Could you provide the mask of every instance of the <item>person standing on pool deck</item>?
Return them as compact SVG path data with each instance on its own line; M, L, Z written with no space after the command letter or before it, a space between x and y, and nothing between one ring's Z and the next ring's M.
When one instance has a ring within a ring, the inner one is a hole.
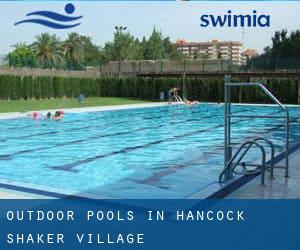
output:
M178 95L178 92L180 89L176 87L171 88L168 92L168 104L171 104L173 100L174 96Z

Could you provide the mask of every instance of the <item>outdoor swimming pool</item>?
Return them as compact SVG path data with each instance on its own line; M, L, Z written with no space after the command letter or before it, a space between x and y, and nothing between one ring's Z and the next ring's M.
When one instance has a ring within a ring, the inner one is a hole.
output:
M188 197L218 180L218 176L223 166L223 142L224 134L223 121L224 109L223 105L203 104L194 107L172 106L99 112L75 113L67 113L61 122L43 120L37 121L27 118L0 120L1 133L0 140L2 146L0 156L0 179L17 181L38 189L47 190L55 189L76 194L84 193L94 195L103 195L124 198L183 198ZM233 120L233 137L236 143L242 142L246 137L264 136L272 140L276 146L276 154L283 150L284 142L284 125L283 120L257 119ZM282 111L277 107L255 106L237 106L233 106L233 112L248 114L274 114ZM288 109L292 118L290 137L292 143L300 139L300 124L299 120L300 108L292 107ZM249 157L255 159L256 154L254 150Z

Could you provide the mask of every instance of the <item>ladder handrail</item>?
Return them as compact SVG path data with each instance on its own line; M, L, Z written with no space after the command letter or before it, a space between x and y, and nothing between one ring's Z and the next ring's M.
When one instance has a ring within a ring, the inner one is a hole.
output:
M240 163L249 150L253 145L257 146L260 150L262 154L262 162L260 167L262 176L261 179L261 183L264 184L266 165L266 152L263 146L261 146L255 139L253 140L249 140L245 142L242 144L223 170L222 171L219 176L219 182L223 184L223 177L227 174L228 174L227 178L231 179L233 177L233 173L235 169ZM247 147L240 157L237 162L234 162L237 157L238 157L240 153L246 146L248 146ZM266 140L263 138L257 138L257 140L261 140L259 139Z
M285 119L285 177L288 177L289 173L289 125L290 121L288 108L279 101L262 83L255 82L253 83L242 83L244 82L238 83L230 83L230 76L225 76L225 95L224 93L225 99L225 125L224 136L225 134L224 142L225 146L224 169L231 158L231 150L232 152L231 143L231 118L278 118ZM253 86L258 87L270 98L285 112L285 116L259 115L235 115L231 113L231 106L230 87L241 87L243 86ZM273 178L273 166L271 172Z
M263 137L257 137L252 140L254 142L263 141L265 142L270 146L271 150L270 165L269 163L271 171L270 172L270 178L273 178L274 176L274 165L275 149L274 144L269 140ZM238 161L237 166L241 161L252 145L250 145L244 152L243 154ZM231 174L232 175L234 170L233 170Z
M261 88L271 99L275 102L284 110L288 112L288 110L286 106L284 106L272 93L261 83L256 82L252 83L226 83L227 86L257 86Z
M269 144L269 145L271 149L271 154L270 165L271 167L270 178L273 178L274 176L274 165L275 149L274 144L269 140L263 137L258 137L253 140L255 141L263 141Z
M174 95L174 97L177 103L184 103L182 99L179 95Z

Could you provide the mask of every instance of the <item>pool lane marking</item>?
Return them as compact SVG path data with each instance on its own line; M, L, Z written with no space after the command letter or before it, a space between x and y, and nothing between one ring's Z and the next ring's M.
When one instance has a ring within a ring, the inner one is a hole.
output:
M13 139L15 140L22 139L30 138L31 139L36 136L40 136L57 134L63 132L73 131L74 129L72 128L70 129L66 129L62 131L53 131L28 135L26 135L18 137L11 137L0 139L0 142L6 142ZM210 118L212 116L203 116L205 117L196 118L192 118L176 122L169 122L169 124L176 124L188 122L193 121L198 121L202 119ZM82 127L76 128L77 131L80 130L91 128L100 128L107 125L108 124L102 124L98 125L93 125ZM190 113L201 113L209 111L209 109L205 109L205 110L193 111ZM124 121L121 121L117 122L111 123L108 125L116 125L124 123ZM251 109L247 108L249 109L243 109L239 111L238 111L234 113L238 113L251 110ZM166 116L156 116L158 117L154 117L151 119L159 118L163 118ZM76 121L75 119L74 121L60 122L63 123L70 123ZM150 119L150 117L142 117L142 119ZM97 120L99 117L98 118L94 118L89 120L89 121L93 120ZM43 127L47 124L42 124ZM85 121L83 120L76 120L79 121ZM218 110L219 109L215 109L214 111ZM150 112L153 113L157 113L155 112ZM143 113L146 114L148 113ZM159 125L158 128L160 127ZM1 154L0 157L1 159Z
M165 142L169 142L169 141L188 136L209 131L218 128L223 127L223 123L215 126L203 128L195 131L191 131L187 133L176 135L170 138L159 140L144 144L136 146L131 147L127 147L120 150L114 151L104 154L102 154L91 157L62 165L49 167L49 168L57 170L76 172L80 171L72 169L83 164L87 163L110 156L125 153L127 153L138 149L145 148L158 144ZM245 112L241 110L240 112ZM236 121L238 122L242 121L241 119L240 121ZM212 115L210 116L214 116L216 115Z
M202 119L206 119L215 116L219 115L218 114L214 114L212 115L206 116L199 118L188 119L184 121L170 122L166 124L162 124L158 126L154 126L150 127L140 128L133 131L117 132L118 133L100 135L89 137L91 138L80 139L68 142L60 143L53 145L54 146L43 147L32 149L18 151L13 153L9 154L0 155L0 160L12 160L12 156L19 155L44 150L60 147L72 144L86 142L84 141L95 139L113 136L120 135L130 134L135 132L144 130L149 129L153 129L171 125L180 123L184 123L188 121L197 121ZM202 129L196 131L174 136L172 140L184 137L184 136L188 136L201 132ZM123 153L127 153L120 150L119 151L113 152L112 152L105 154L105 157L112 155ZM158 143L153 142L155 143L153 144L148 144L150 145L145 144L145 148ZM247 111L249 109L244 109L246 110L242 110L235 112L235 113ZM159 143L163 142L164 140L160 141L156 141ZM54 169L59 169L59 165L58 167L54 167ZM139 148L143 148L142 144ZM83 163L79 163L80 166ZM133 150L138 149L138 148L133 148L135 149ZM96 156L95 161L97 158ZM224 125L219 125L222 126ZM104 157L99 157L102 158ZM68 165L70 164L65 164Z
M0 155L0 160L12 160L12 156L19 155L39 151L56 148L57 147L61 147L72 144L86 142L84 141L91 140L113 136L129 134L140 131L144 130L149 129L161 128L162 127L180 123L184 123L190 121L196 121L209 118L213 116L220 115L218 114L212 114L214 115L204 116L199 118L195 118L187 119L183 121L172 122L165 124L163 124L156 126L141 128L137 129L133 131L117 132L117 133L93 136L89 138L75 140L73 141L56 144L52 146L36 148L34 149L30 149L18 151L13 153L9 154ZM246 112L244 111L249 111L249 109L243 109L235 112L235 113ZM86 126L88 127L84 127L77 129L77 130L86 128L91 126ZM177 138L179 138L183 137L181 136ZM186 136L190 136L188 135L183 135ZM100 127L103 125L99 125Z
M36 136L40 136L52 134L56 134L62 132L60 131L49 131L51 132L40 133L28 135L26 135L18 137L11 137L0 139L0 142L5 142L12 139L21 139L32 138ZM99 125L92 125L84 127L76 128L76 130L80 130L90 128L98 128L104 126L108 124L103 124ZM60 122L60 124L63 123L63 124L70 123L78 121L85 121L81 119L80 120L76 120L70 121ZM109 123L109 125L116 125L124 123L124 121L119 121L117 122ZM66 129L62 131L64 132L72 131L74 130L72 127L71 129ZM100 118L98 117L96 117L92 119L87 120L90 121L97 120ZM33 124L29 126L26 126L22 128L26 128L30 127L34 128ZM207 110L197 112L195 113L199 113L208 111L208 109L205 109ZM45 124L41 124L41 126L45 126L49 124L49 123ZM164 118L166 116L160 116L160 118ZM145 112L141 114L149 114ZM157 111L155 112L150 112L153 113L158 113ZM116 115L112 117L117 117L117 115ZM103 118L103 117L99 117L101 118ZM143 116L142 119L144 119ZM145 118L148 119L148 117ZM196 112L191 112L194 113Z
M189 163L183 164L175 165L161 171L156 172L151 176L142 180L140 180L132 178L126 178L128 179L135 182L139 184L152 185L161 185L161 181L164 177L176 172L181 169L187 167L191 165L191 162L187 162ZM255 133L255 135L262 135L267 134L280 128L285 126L285 124L281 124L273 127L269 128L259 132L260 133ZM224 147L218 147L214 149L214 153L217 149L218 152L224 149ZM252 134L250 137L250 135L242 139L246 139L245 140L253 138ZM236 121L231 123L234 124L241 122L239 121ZM211 155L212 151L211 151L209 152L204 152ZM166 188L165 184L162 188ZM249 119L247 119L242 120L245 121ZM274 113L278 113L280 112L276 112ZM238 144L242 142L240 141ZM194 161L192 161L193 165Z
M68 142L56 144L52 146L46 147L42 147L38 148L19 151L13 153L0 155L0 160L11 160L13 156L27 153L31 153L37 151L45 150L54 148L64 146L71 144L84 142L90 140L112 136L122 135L129 134L144 130L160 128L166 126L183 123L190 121L197 121L202 119L206 119L211 117L214 115L209 115L211 116L204 116L200 118L187 119L182 121L172 122L170 122L156 126L151 126L123 132L111 133L113 134L95 135L84 139L80 139ZM101 127L105 126L103 124L101 125L94 125L83 127L77 129L75 130L80 130L93 127L94 128ZM52 131L54 132L44 133L47 134L55 134L60 132L62 131ZM114 124L119 124L123 123L123 121L121 122L116 123ZM13 138L16 139L18 138Z
M51 131L49 132L40 133L34 134L26 135L18 137L11 137L0 139L0 142L6 142L13 139L16 140L21 139L25 139L29 138L31 139L36 136L41 136L61 133L62 131ZM91 128L100 128L106 125L107 124L103 124L99 125L93 125L82 127L76 128L76 130L81 130ZM193 118L186 120L184 120L177 123L183 123L193 121L197 121L204 118L208 118L207 117L204 117L200 118ZM142 117L142 119L148 120L152 119L163 118L166 116L161 115L163 116L149 117ZM210 110L206 108L205 110L199 110L196 111L192 109L190 113L196 114L194 113L202 113L207 111ZM78 120L59 122L64 124L68 123L71 123L81 121L85 121L81 119L76 119ZM118 121L120 122L115 122L109 124L111 125L116 125L121 124L125 121ZM235 113L239 113L244 111L248 111L252 110L249 107L248 109L244 109L240 111L235 112ZM92 119L89 119L89 121L97 120L100 118L105 118L103 117L96 117ZM75 129L71 128L73 129L67 129L63 130L63 132L73 131ZM149 112L144 112L140 112L139 115L142 114L149 114ZM157 111L152 111L154 112L150 112L151 113L162 113ZM49 123L45 124L40 124L41 126L45 126L49 124ZM29 126L22 127L24 128L31 127L35 127L31 125ZM162 108L163 112L165 112L169 110L163 109ZM111 117L116 117L119 115L115 115ZM182 110L187 110L186 108L184 109L179 109ZM218 110L219 109L215 109L214 111ZM190 109L192 107L189 107L189 111ZM8 128L11 129L15 129L13 128ZM182 113L177 113L180 114Z
M52 146L36 148L34 149L23 150L15 152L16 153L6 154L0 155L0 160L11 160L13 156L22 154L35 152L38 151L50 149L64 146L68 145L73 144L84 142L88 140L96 139L101 138L112 136L128 134L128 133L132 133L131 131L127 131L125 132L118 132L116 133L93 136L88 138L83 139L79 139L67 142L60 143L52 145ZM140 130L142 129L138 129L136 131Z
M177 164L167 167L166 166L164 170L159 171L155 171L152 175L144 179L137 179L129 177L125 179L136 183L146 185L157 186L160 188L162 187L164 189L168 188L161 180L165 177L169 175L177 172L182 169L186 168L194 164L196 164L200 162L198 161L208 160L212 154L211 152L202 152L201 156L199 156L187 162L179 164ZM164 185L162 186L158 186L159 185Z
M214 151L204 152L203 152L201 156L191 160L185 163L178 164L168 167L161 171L157 171L155 172L150 176L144 179L125 178L131 181L135 182L139 184L150 185L154 186L155 185L162 185L161 180L165 177L171 174L175 173L184 168L188 167L193 164L198 163L203 160L208 160L207 156L210 156L213 152L218 151L218 152L224 149L224 147L218 147L214 148ZM258 133L256 133L256 135L260 135L268 133L286 125L282 124L280 125L276 125L276 126L269 129L266 129ZM244 138L242 138L246 140L248 138L249 139L254 137L252 136L248 136ZM239 122L238 120L237 122L233 122L232 124L235 124ZM165 183L163 187L164 188L166 188ZM202 157L206 155L206 158ZM240 141L239 144L241 143Z
M51 149L77 143L81 143L86 141L89 140L107 137L119 135L131 134L131 133L148 129L153 129L171 125L181 123L183 123L183 121L179 121L175 122L171 122L166 124L163 124L156 126L141 128L137 129L134 131L117 132L117 133L93 136L89 138L75 140L73 141L61 143L56 144L52 146L36 148L34 149L30 149L18 151L14 153L8 154L0 155L0 160L12 160L13 156L18 155L44 150ZM177 139L185 136L189 136L202 131L193 131L195 132L190 132L185 134L174 136L173 140L174 139ZM206 119L217 115L219 114L212 114L214 115L205 116L200 118L186 119L185 122L193 120L197 120ZM106 154L105 157L117 154L123 153L127 153L120 150L120 152L111 152ZM247 111L249 109L245 109L235 112L235 113ZM150 145L146 145L145 147L152 146ZM58 170L58 167L53 168ZM104 158L104 157L100 157L100 158ZM163 141L159 142L160 143ZM95 160L97 159L96 157ZM80 165L83 163L79 164Z
M154 110L156 111L147 112L143 111L144 112L137 112L141 110L131 109L127 109L129 110L135 114L140 115L156 113L169 112L171 108L175 108L174 106L161 106L163 107L158 107ZM192 109L196 108L199 107L199 106L192 107L188 107L184 106L184 108L182 108L176 107L175 112L176 111L183 111L190 110L192 114L193 113L200 113L204 111L196 111ZM109 111L104 111L94 112L98 114L99 113L104 114L103 116L99 117L95 117L91 119L88 120L90 121L97 120L100 118L106 118L105 114L108 112L112 112L114 113L122 111L120 110L113 110ZM30 128L34 128L36 124L30 124L32 125L28 125L20 127L12 127L6 128L4 129L10 130ZM64 121L60 121L60 124L65 124L77 122L83 122L86 120L80 119L75 119L77 120ZM117 114L111 115L110 113L109 117L119 117L120 115L121 114ZM46 123L40 124L39 122L39 126L46 126L50 123ZM217 107L219 106L210 105L210 107L213 106L214 110L218 110ZM245 110L251 110L251 107L249 107ZM201 106L202 108L203 104L201 105L200 103L200 108ZM159 116L161 117L159 118L163 117L165 116ZM148 119L147 117L144 119ZM43 121L45 120L40 120ZM5 139L4 137L3 140Z
M34 152L44 150L50 149L63 146L69 145L71 144L84 142L90 140L102 138L115 136L129 134L140 131L150 129L161 128L159 127L169 126L170 124L171 123L168 124L163 124L156 126L141 128L140 128L133 130L121 132L114 133L108 134L91 136L91 137L83 139L79 139L67 142L55 144L56 145L45 147L43 147L32 149L18 151L10 154L6 154L0 155L0 160L8 160L12 159L13 156L22 154ZM182 123L180 122L174 122L176 123ZM175 123L173 122L172 122L173 125Z
M46 132L29 135L26 135L18 137L11 137L3 139L0 139L0 142L7 142L8 140L17 139L17 140L22 139L31 138L37 136L49 135L59 133L56 131L49 131L51 132Z
M275 130L275 128L271 128L273 129L269 129L271 130ZM182 167L178 167L178 170L182 169L180 168ZM264 133L262 132L261 132L259 133ZM282 126L282 125L281 124L281 126ZM176 170L175 171L176 173ZM171 174L171 173L170 172L170 174Z
M60 133L61 131L49 131L51 132L40 133L28 135L26 135L18 137L11 137L0 139L0 142L6 142L9 140L14 139L16 140L21 139L32 138L36 136L40 136ZM208 111L210 109L200 110L199 109L196 111L192 109L196 107L188 107L189 109L186 107L183 109L178 109L181 111L185 111L187 110L192 111L189 113L202 113ZM138 114L139 115L143 114L141 115L152 113L161 113L161 111L166 112L170 110L163 107L160 111L144 112L133 112ZM76 128L76 130L79 130L91 128L98 128L106 125L107 124L103 124L99 125L93 125L82 127ZM79 119L75 120L67 121L61 121L60 124L64 124L78 122L82 122L85 120ZM36 126L34 125L27 125L29 126L17 127L7 128L8 130L15 129L33 128ZM160 118L164 118L165 117L163 114L162 116L150 117L140 117L143 119L147 120ZM193 121L197 121L201 118L191 118L193 119L186 120L180 121L182 122ZM103 116L101 117L95 117L88 120L91 121L97 120L100 118L106 118ZM120 122L115 122L109 124L111 125L117 125L122 123L125 121L118 121ZM44 127L49 125L49 123L41 123L43 124L39 124L39 126L44 126ZM68 129L62 130L66 132L74 130L73 127L72 129ZM251 111L251 107L246 109L242 109L242 110L247 111ZM118 115L112 115L114 116L110 116L110 118L120 116ZM242 111L238 111L234 113L238 113ZM177 114L179 115L182 114L181 112ZM215 111L219 109L213 109ZM176 111L178 110L177 108ZM204 118L206 117L201 117Z
M139 149L145 148L165 142L169 142L169 141L177 139L181 137L188 136L199 133L211 130L212 129L217 128L224 125L220 125L212 127L202 129L195 131L175 136L171 138L164 139L158 140L137 146L127 147L120 150L114 151L104 154L102 154L91 157L81 160L75 161L75 162L62 165L58 166L54 166L50 167L51 169L58 170L76 172L81 171L79 170L74 170L74 168L83 164L92 162L93 161L110 156L120 154L126 153Z
M3 139L0 139L0 142L6 142L6 141L14 139L15 140L21 139L32 138L36 136L50 135L57 134L63 132L74 131L74 128L70 129L69 129L57 131L52 131L41 133L34 134L21 136L19 137L11 137ZM80 127L75 129L76 131L91 128L99 128L107 125L109 124L102 124L98 125L91 125L83 127ZM124 123L122 122L124 121L116 123L114 125L120 124Z

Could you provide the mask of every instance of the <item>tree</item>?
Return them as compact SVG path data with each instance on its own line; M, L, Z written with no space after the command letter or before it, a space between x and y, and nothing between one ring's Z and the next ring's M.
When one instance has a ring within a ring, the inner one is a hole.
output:
M86 36L80 36L81 42L83 47L84 61L87 66L94 66L99 65L99 63L101 62L102 56L101 58L102 55L99 47L93 44L91 38Z
M58 68L63 67L65 63L63 57L63 48L62 44L59 39L55 35L51 35L47 33L43 33L40 35L36 36L36 42L34 42L32 46L35 53L36 53L38 66L42 68Z
M105 44L103 51L106 61L115 60L138 60L143 58L139 40L134 38L128 31L124 32L123 30L116 30L114 34L114 38L112 42L109 42Z
M24 43L19 43L13 46L15 49L7 55L8 63L9 61L9 66L18 67L35 67L36 65L36 57L34 52L31 47L27 45Z
M146 46L144 50L144 57L145 59L154 60L160 60L165 58L166 56L166 50L162 34L161 33L156 31L154 27L152 34L146 44Z
M182 52L178 51L175 45L171 42L169 37L165 37L163 40L165 50L166 54L165 53L166 58L164 59L175 60L182 59L183 57L183 56Z
M70 33L67 38L64 42L63 44L65 60L66 60L66 65L67 69L76 70L84 68L84 52L83 41L81 37L76 33Z
M160 60L167 59L174 60L182 58L182 54L176 49L175 45L171 43L169 37L163 37L163 35L154 28L151 36L147 40L144 36L141 41L138 39L133 37L128 31L124 32L124 30L120 29L116 29L113 41L106 43L102 51L103 58L107 62L113 60Z
M183 58L182 53L178 51L174 44L172 44L169 37L163 37L162 33L157 31L154 27L151 35L147 41L146 38L143 38L141 45L143 49L143 55L144 59L149 60L161 60L165 59L172 60L181 59Z
M76 33L70 33L65 41L61 41L56 35L52 35L45 33L36 36L36 40L32 45L28 46L25 44L19 44L17 48L8 55L9 63L11 66L22 67L61 68L65 68L73 70L83 69L87 66L95 66L103 64L113 60L115 61L132 60L164 60L162 59L173 60L182 59L183 55L175 46L171 41L169 37L165 37L154 28L152 33L148 40L145 36L141 41L137 38L130 34L126 27L120 26L115 29L113 41L105 43L104 47L96 46L92 41L90 37L80 35Z
M272 45L265 48L264 53L258 57L249 60L249 65L254 65L258 68L263 69L294 69L300 67L299 59L300 55L300 31L298 30L292 32L288 34L287 30L282 30L280 31L276 31L272 39Z

